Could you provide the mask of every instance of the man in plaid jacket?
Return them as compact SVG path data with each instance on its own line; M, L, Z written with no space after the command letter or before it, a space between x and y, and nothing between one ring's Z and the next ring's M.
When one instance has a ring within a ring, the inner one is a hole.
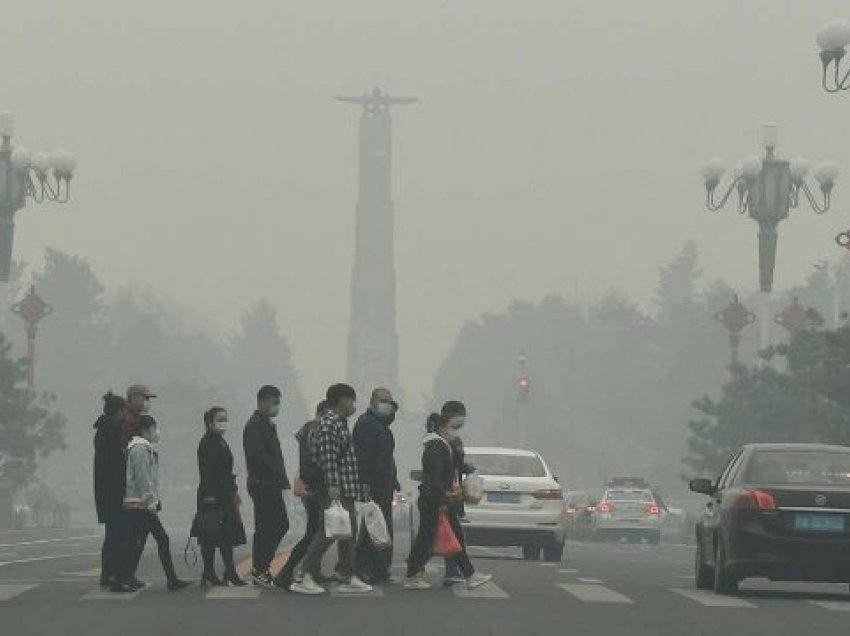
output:
M362 497L357 461L347 420L356 412L356 394L352 387L342 384L329 387L326 397L328 408L310 439L311 454L321 473L321 479L316 489L326 507L335 502L339 502L350 516L351 536L339 540L339 561L338 573L343 581L338 591L350 593L368 593L373 589L355 575L355 542L357 531L357 515L354 503ZM323 555L337 539L327 539L323 528L313 539L304 558L302 566L303 575L301 581L290 588L293 592L307 594L320 594L325 591L313 579L310 573L319 571Z

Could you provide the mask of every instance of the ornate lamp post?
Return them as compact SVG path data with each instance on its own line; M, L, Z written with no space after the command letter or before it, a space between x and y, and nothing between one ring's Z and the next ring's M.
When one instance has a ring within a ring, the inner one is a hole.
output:
M21 317L25 324L27 336L29 366L28 373L28 387L32 390L35 386L35 373L36 351L35 342L39 324L41 320L53 312L53 308L37 295L33 286L22 300L11 308L16 315Z
M749 325L755 322L755 314L746 309L744 305L740 303L738 296L736 294L733 300L723 311L719 312L715 315L715 319L723 324L729 333L731 357L729 369L733 376L741 370L742 366L739 361L739 353L742 336L742 331Z
M846 48L850 43L850 23L842 20L834 20L823 27L817 35L817 43L821 50L820 55L823 67L822 85L825 90L830 93L835 93L850 90L850 70L844 72L840 65L846 53Z
M792 304L780 314L775 317L775 322L784 327L792 338L802 332L808 324L808 313L799 303L798 298L795 298Z
M759 271L760 289L765 294L762 320L761 345L767 348L770 338L770 292L772 292L777 249L779 223L788 217L791 209L797 208L804 196L815 213L824 214L830 208L831 194L839 171L835 162L822 162L813 173L822 195L820 202L815 196L805 179L809 169L808 161L800 157L789 160L778 159L774 153L777 142L777 130L775 124L766 124L763 128L765 157L752 156L745 159L739 164L733 180L724 193L718 199L716 192L725 169L722 159L712 159L703 169L706 191L706 206L711 211L721 210L736 191L739 212L752 218L759 225Z

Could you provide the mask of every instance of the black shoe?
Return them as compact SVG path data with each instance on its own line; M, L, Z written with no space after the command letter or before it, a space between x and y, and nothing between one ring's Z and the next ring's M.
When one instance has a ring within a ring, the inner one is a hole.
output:
M134 591L138 591L147 588L147 583L143 582L136 578L133 578L127 585Z
M167 588L169 592L178 591L186 588L190 586L190 583L179 579L174 579L167 582Z
M293 577L290 575L281 576L279 575L274 578L273 584L276 588L288 590L291 586L293 582Z
M129 585L119 582L112 582L108 588L110 592L117 593L133 593L139 590L133 588Z
M225 582L218 578L218 577L214 572L210 574L203 572L200 583L201 587L207 587L208 585L214 587L223 586Z
M247 586L247 582L240 578L236 572L225 572L222 584L235 587L242 587Z

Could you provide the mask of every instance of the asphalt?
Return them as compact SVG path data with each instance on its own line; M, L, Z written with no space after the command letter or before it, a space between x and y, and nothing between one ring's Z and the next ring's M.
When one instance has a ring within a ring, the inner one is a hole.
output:
M561 564L522 561L516 550L472 549L475 567L494 576L494 583L472 593L438 586L427 592L409 592L392 583L373 595L348 597L333 593L323 597L299 597L275 590L223 588L212 592L195 586L179 593L168 593L152 545L148 549L140 573L152 586L135 596L103 594L97 589L100 531L97 527L0 533L0 632L16 636L48 633L137 636L159 634L233 635L253 631L314 634L441 635L520 635L553 634L655 636L845 634L850 616L850 594L846 585L778 584L757 580L745 582L740 596L728 598L695 592L691 576L693 548L682 545L643 545L570 543ZM183 577L197 582L201 570L183 563L184 536L176 529L172 530L174 558ZM407 550L406 533L399 534L395 560L399 569ZM434 583L440 583L442 565L435 559L428 575ZM237 555L244 560L248 554L243 547Z

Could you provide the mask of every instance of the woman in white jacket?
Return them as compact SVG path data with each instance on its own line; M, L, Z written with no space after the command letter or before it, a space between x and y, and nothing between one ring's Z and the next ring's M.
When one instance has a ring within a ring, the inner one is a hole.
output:
M158 453L154 445L159 442L159 433L156 421L150 415L144 415L139 418L137 431L128 443L126 485L124 505L127 522L129 542L127 560L129 567L125 580L127 587L138 589L136 572L148 533L152 534L157 543L159 556L167 578L168 591L175 591L188 587L188 583L179 579L176 574L170 550L169 538L159 518L158 514L162 507L159 495L159 462Z

